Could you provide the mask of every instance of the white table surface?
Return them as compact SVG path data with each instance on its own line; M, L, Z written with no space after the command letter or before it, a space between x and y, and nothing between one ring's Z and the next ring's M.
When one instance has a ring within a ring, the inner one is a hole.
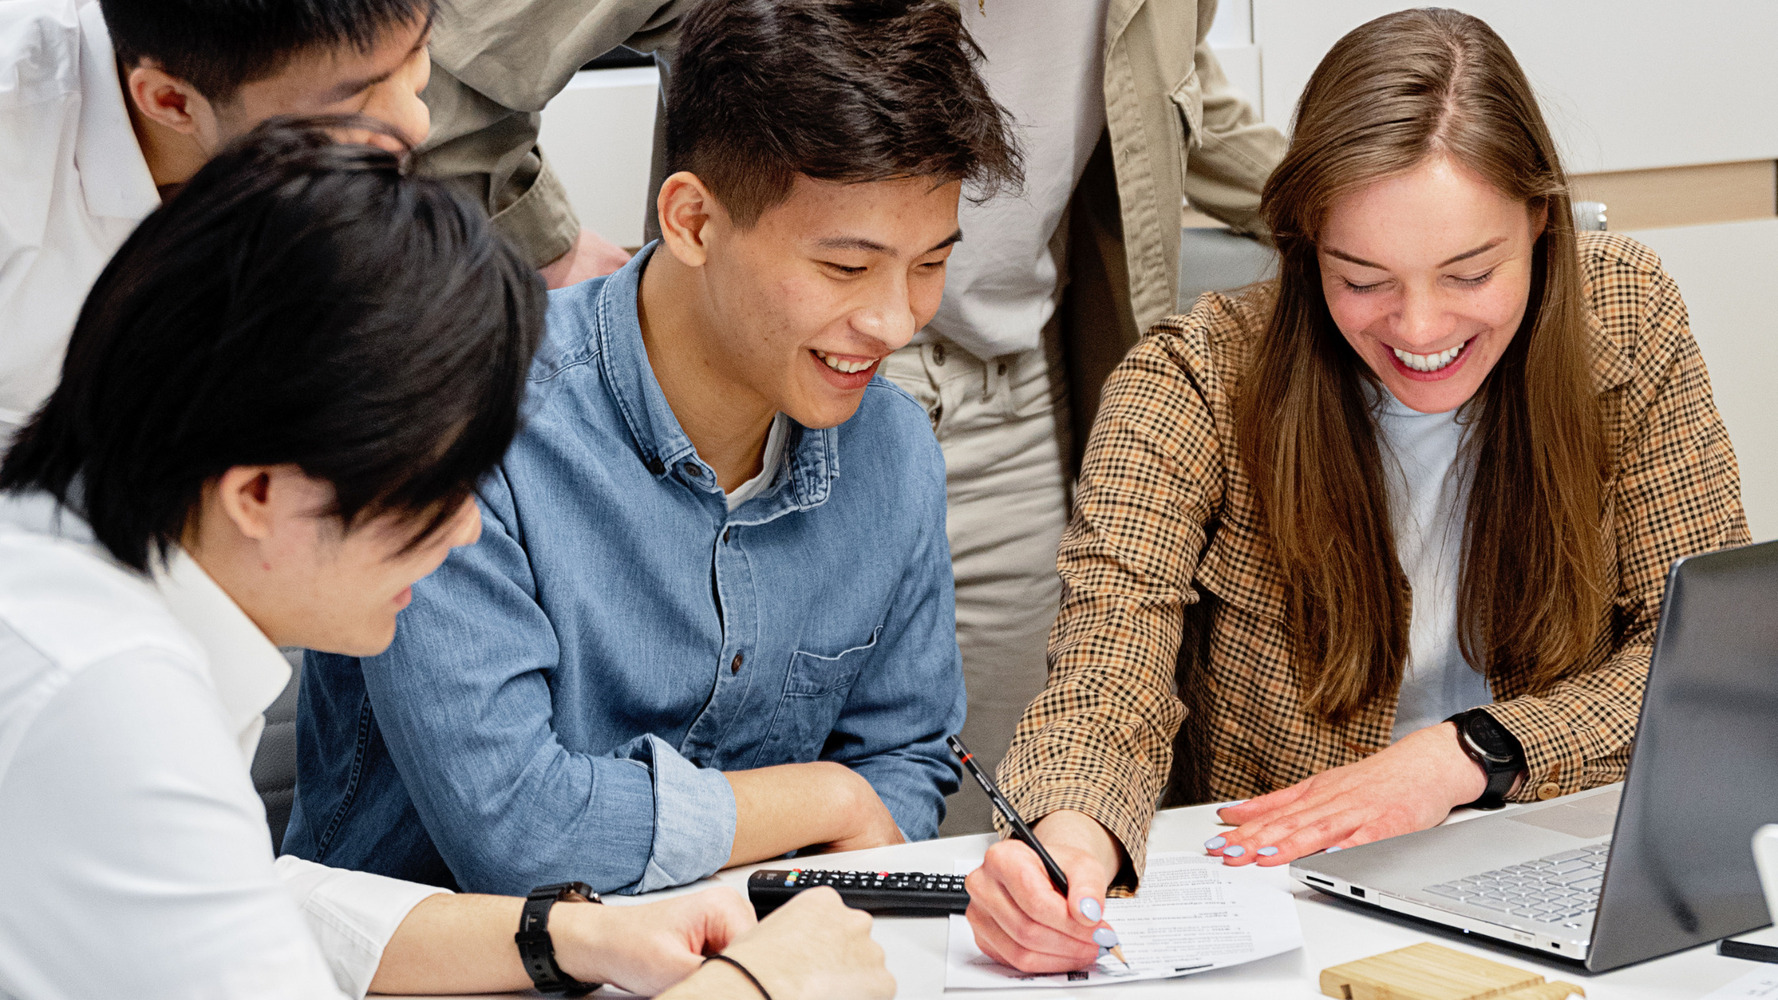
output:
M947 996L980 1000L1055 1000L1072 997L1118 1000L1159 997L1228 1000L1295 1000L1321 996L1317 984L1320 969L1428 940L1516 966L1535 969L1551 980L1564 980L1583 987L1589 1000L1690 1000L1701 997L1764 964L1717 956L1714 944L1596 976L1570 966L1483 943L1336 902L1290 881L1286 865L1262 871L1264 876L1295 895L1305 943L1301 950L1250 964L1177 979L1068 989L956 991ZM910 1000L943 997L947 931L945 919L879 917L873 932L899 985L898 997ZM952 872L956 859L979 859L995 837L982 834L807 859L795 863L804 867L849 870ZM1216 822L1212 805L1161 811L1151 834L1150 851L1201 850L1203 841L1225 828ZM611 905L626 905L722 884L744 893L747 875L758 868L791 866L780 860L729 870L688 887L637 897L605 897ZM614 995L608 989L593 996Z

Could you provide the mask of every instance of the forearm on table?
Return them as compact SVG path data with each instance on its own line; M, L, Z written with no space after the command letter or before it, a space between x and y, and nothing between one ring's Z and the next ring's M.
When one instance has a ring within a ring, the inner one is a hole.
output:
M516 991L532 985L519 958L514 938L524 900L513 897L478 895L436 895L425 898L410 911L387 944L369 990L374 993L409 994Z
M862 780L842 764L820 761L724 773L734 793L736 808L736 831L727 867L776 857L799 848L842 840L855 833Z
M761 1000L760 990L732 966L722 962L714 962L705 965L679 984L656 996L655 1000Z
M427 897L411 910L386 946L369 992L398 995L513 992L531 988L532 982L519 956L516 940L524 898L494 895L444 894ZM571 902L555 904L549 911L548 926L555 960L563 974L583 982L609 982L626 957L634 961L638 935L625 933L631 928L623 908Z

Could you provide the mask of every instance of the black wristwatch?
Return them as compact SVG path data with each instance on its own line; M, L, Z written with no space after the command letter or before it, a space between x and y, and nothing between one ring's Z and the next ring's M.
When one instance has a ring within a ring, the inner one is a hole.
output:
M1489 713L1481 709L1472 709L1454 715L1447 720L1455 724L1460 747L1482 770L1487 780L1486 788L1480 797L1466 805L1471 808L1498 809L1505 805L1505 797L1526 768L1522 744Z
M597 989L603 984L581 982L566 975L557 964L548 925L549 912L556 902L579 902L602 903L599 895L583 882L565 882L537 887L530 892L522 911L519 929L515 937L521 959L537 990L543 993L580 996Z

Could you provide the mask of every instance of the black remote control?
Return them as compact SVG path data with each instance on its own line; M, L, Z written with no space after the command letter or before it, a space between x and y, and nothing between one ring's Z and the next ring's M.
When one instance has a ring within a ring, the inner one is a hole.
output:
M795 869L755 871L748 880L748 894L758 916L763 917L803 890L823 886L834 888L848 906L876 914L906 916L938 916L964 913L969 902L962 875L940 875L925 873L864 872Z

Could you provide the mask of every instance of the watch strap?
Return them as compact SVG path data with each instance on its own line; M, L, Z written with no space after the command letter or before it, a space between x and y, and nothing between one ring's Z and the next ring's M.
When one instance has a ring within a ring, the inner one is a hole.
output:
M564 973L556 961L552 939L548 929L549 913L556 902L601 902L600 897L587 884L580 882L566 882L540 886L530 892L522 909L519 930L514 936L521 960L536 989L542 993L581 996L598 988L602 984L578 981Z
M1483 793L1465 807L1490 810L1504 807L1507 795L1526 767L1522 746L1518 740L1487 712L1478 708L1458 713L1446 720L1456 725L1459 745L1484 773L1486 784Z

